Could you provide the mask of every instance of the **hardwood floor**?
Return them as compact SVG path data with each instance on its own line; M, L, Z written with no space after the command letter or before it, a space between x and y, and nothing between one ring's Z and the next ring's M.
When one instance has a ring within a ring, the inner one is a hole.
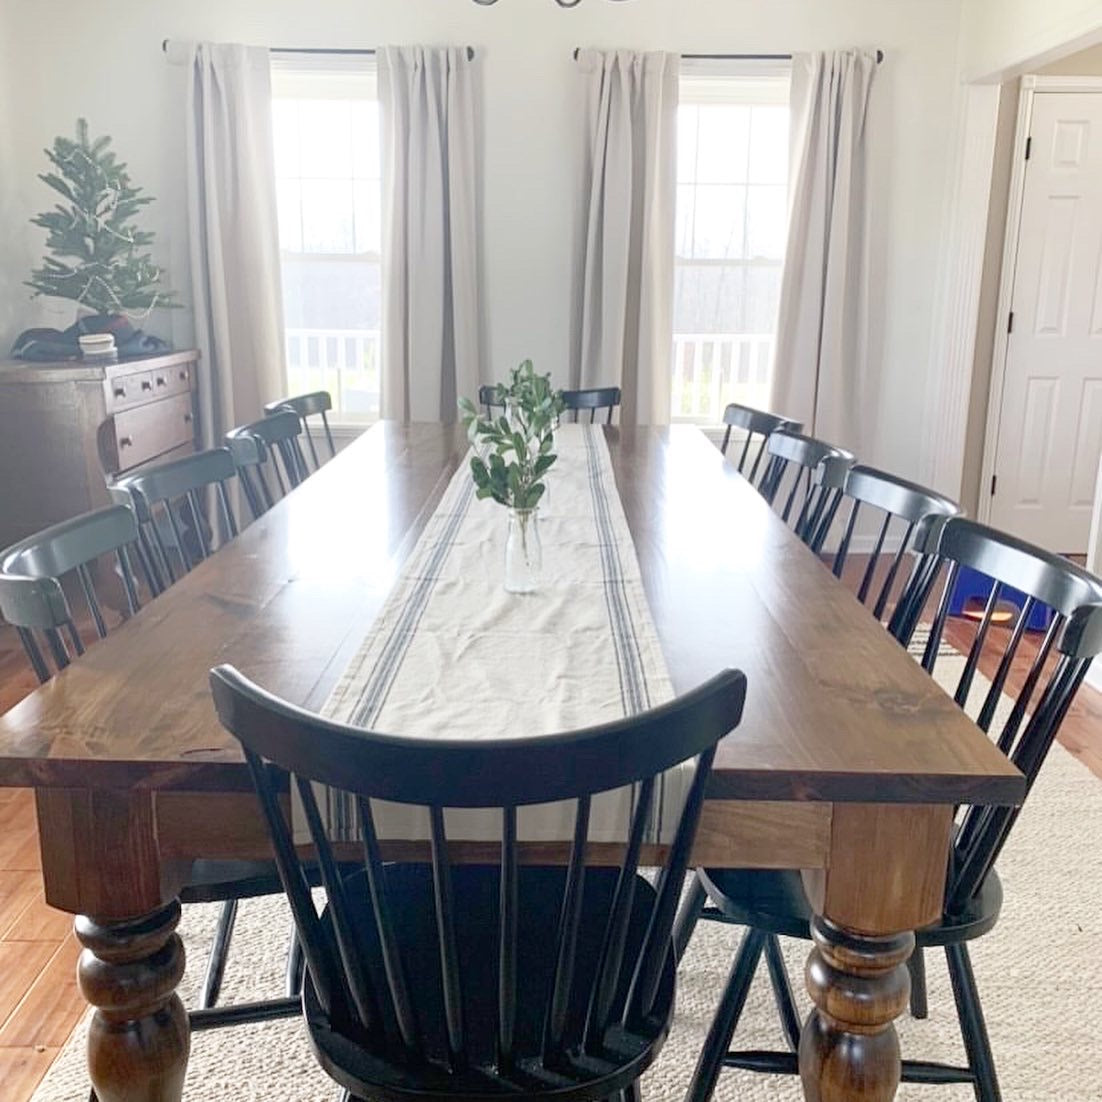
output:
M71 916L47 907L42 894L34 804L31 791L0 789L0 1083L4 1102L27 1102L87 1007L76 986L75 967L79 948L71 931ZM1084 688L1071 709L1059 735L1062 743L1102 778L1102 694ZM37 685L12 630L0 624L0 715ZM1035 655L1039 636L1027 635L1011 676L1011 688L1023 678ZM953 620L947 629L946 640L959 650L968 650L974 629L967 621ZM984 672L991 676L993 662L987 662ZM850 569L860 571L860 563L855 561Z

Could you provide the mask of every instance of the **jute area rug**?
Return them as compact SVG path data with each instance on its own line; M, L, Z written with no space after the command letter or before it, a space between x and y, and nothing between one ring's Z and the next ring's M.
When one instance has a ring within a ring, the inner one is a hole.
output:
M1002 919L993 932L972 944L973 959L1004 1095L1008 1102L1077 1102L1102 1096L1102 782L1058 745L1053 750L999 865L1007 895ZM295 1020L204 1033L194 1037L185 1093L186 1102L285 1100L289 1102L333 1102L340 1093L315 1064L299 1023ZM675 1102L683 1097L741 933L740 929L702 921L679 970L676 1023L658 1061L641 1083L646 1102ZM282 900L261 900L242 904L228 966L224 995L226 1002L280 994L290 918ZM930 1018L920 1023L904 1016L898 1028L905 1056L963 1063L963 1054L944 957L929 951ZM88 1089L84 1061L86 1020L80 1024L34 1096L33 1102L86 1102ZM799 1081L728 1070L722 1074L715 1097L723 1102L800 1102ZM188 969L180 991L186 1005L193 1006L217 917L216 906L186 908L181 930L188 952ZM781 1047L782 1039L763 966L734 1040L738 1047ZM971 1102L971 1086L927 1087L904 1084L897 1097L904 1102ZM794 984L800 997L807 943L790 942L785 947ZM939 662L939 680L951 676L959 655Z

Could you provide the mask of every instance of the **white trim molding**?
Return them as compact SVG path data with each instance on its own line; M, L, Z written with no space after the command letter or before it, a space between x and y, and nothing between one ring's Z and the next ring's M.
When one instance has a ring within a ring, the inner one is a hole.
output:
M955 499L961 495L968 411L974 362L988 214L992 183L1000 91L999 85L970 84L963 86L953 161L946 200L946 230L935 306L929 375L932 397L927 407L923 446L923 465L927 482Z

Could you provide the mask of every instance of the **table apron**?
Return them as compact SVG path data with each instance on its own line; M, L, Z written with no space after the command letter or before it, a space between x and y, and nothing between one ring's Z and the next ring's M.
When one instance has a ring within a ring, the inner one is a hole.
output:
M814 909L852 929L876 932L909 929L933 920L940 913L952 812L949 806L852 804L848 803L706 800L692 861L701 866L800 869ZM169 900L185 882L189 863L197 858L259 860L271 857L268 835L253 793L110 791L91 789L40 790L36 793L46 894L51 905L70 912L124 917L144 912ZM453 845L453 859L461 863L498 860L497 845L459 842ZM523 859L532 862L566 862L565 842L527 845ZM428 848L422 843L385 843L384 856L395 860L425 860ZM592 859L613 863L619 859L620 846L593 846ZM657 862L661 856L656 847L647 859ZM354 846L345 855L356 858Z

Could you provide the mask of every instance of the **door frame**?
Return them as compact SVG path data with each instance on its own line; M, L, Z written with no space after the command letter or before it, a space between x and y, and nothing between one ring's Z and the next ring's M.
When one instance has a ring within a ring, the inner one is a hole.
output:
M990 523L993 506L991 485L994 474L1009 351L1008 321L1012 304L1017 264L1018 245L1023 211L1026 163L1025 153L1033 116L1034 98L1037 93L1073 92L1102 94L1102 76L1052 76L1026 75L1021 78L1021 92L1012 157L1012 168L996 316L996 331L993 349L977 513L977 519L983 523Z

